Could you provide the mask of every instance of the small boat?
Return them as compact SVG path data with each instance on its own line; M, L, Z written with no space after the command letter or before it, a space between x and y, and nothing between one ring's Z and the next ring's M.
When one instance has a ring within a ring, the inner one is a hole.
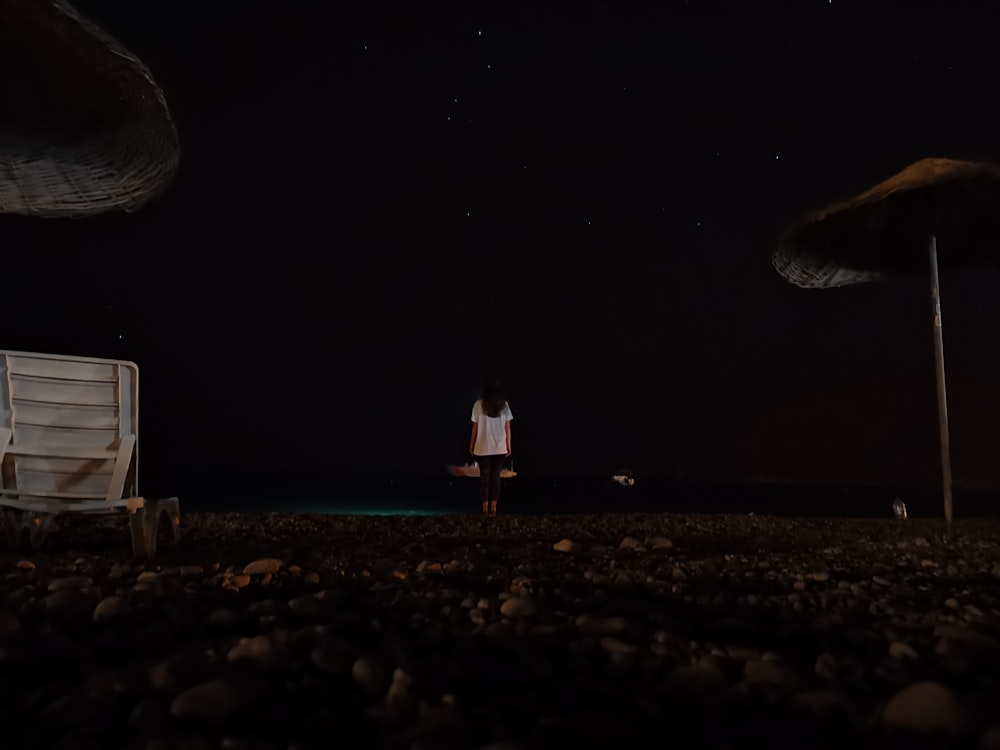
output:
M610 478L615 482L625 487L633 487L635 484L635 479L631 471L627 469L620 469Z
M446 467L449 474L455 477L467 477L478 478L480 475L479 467L477 461L471 464L467 463L461 466L454 465L450 465ZM500 475L501 479L508 479L518 476L511 465L510 469L505 468L501 470Z

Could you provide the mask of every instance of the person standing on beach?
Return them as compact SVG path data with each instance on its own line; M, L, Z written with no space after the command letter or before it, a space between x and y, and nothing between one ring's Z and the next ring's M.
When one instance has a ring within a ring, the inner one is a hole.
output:
M480 491L483 516L495 517L501 488L501 471L506 458L511 455L511 421L513 417L500 380L494 377L488 380L483 389L482 398L474 402L471 416L472 426L469 452L477 459L480 473Z

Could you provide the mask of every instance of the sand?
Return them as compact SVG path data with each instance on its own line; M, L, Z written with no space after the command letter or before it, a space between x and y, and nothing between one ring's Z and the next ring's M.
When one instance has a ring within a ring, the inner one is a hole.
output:
M32 555L0 552L0 724L11 747L148 749L493 748L660 746L729 748L920 747L1000 748L1000 522L957 522L951 543L941 538L942 522L786 519L738 516L616 515L544 517L365 517L185 514L181 546L162 548L155 563L133 563L124 528L95 529L91 522L69 524Z

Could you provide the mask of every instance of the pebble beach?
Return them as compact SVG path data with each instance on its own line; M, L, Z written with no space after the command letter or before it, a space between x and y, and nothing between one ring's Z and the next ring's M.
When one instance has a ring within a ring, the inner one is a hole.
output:
M940 520L808 519L726 515L460 516L390 517L269 514L185 514L180 545L161 547L154 562L132 561L125 524L98 528L91 519L71 519L33 553L0 551L0 745L15 748L135 748L139 750L310 750L322 748L461 748L498 750L659 746L721 748L966 748L1000 750L1000 521L956 521L949 540Z

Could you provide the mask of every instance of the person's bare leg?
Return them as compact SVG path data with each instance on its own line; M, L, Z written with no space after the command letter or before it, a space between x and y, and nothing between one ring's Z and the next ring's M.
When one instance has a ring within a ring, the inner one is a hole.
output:
M480 491L482 506L482 516L485 517L488 515L488 502L490 498L490 487L491 477L489 469L489 464L488 460L479 460L480 476Z
M489 490L490 508L490 517L495 517L497 513L497 505L501 491L501 479L500 474L502 467L502 461L500 457L493 457L491 463L491 473Z

